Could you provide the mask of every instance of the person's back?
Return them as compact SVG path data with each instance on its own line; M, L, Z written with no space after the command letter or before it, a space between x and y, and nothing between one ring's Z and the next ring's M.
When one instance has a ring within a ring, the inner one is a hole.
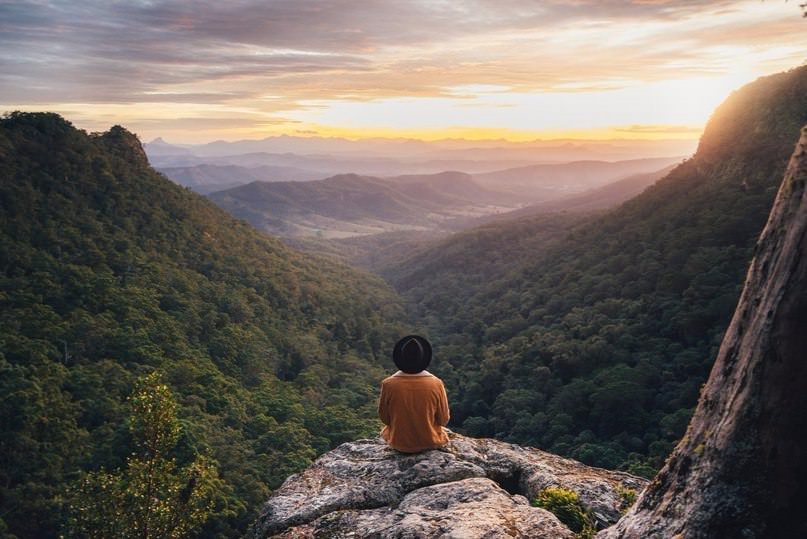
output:
M382 435L390 447L403 452L416 452L441 447L449 441L442 427L449 421L449 410L445 389L441 380L424 369L431 361L431 348L427 340L417 336L408 336L400 340L393 351L393 358L400 371L382 381L378 410L379 416L385 425Z

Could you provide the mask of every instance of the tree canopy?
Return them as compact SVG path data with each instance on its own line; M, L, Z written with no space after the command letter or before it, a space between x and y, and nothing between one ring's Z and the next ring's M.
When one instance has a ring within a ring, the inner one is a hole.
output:
M200 454L218 469L221 487L217 490L213 514L201 530L204 537L234 536L243 531L265 498L286 476L305 467L318 454L342 442L376 432L375 398L388 350L398 335L403 312L396 294L380 280L326 260L300 254L235 219L205 199L173 184L150 168L137 138L119 126L100 134L86 134L55 114L12 113L0 120L0 514L9 533L22 537L55 536L64 518L61 502L66 486L85 472L125 469L134 434L126 428L127 400L138 377L158 369L177 400L176 418L182 428L177 442L178 462L192 462Z

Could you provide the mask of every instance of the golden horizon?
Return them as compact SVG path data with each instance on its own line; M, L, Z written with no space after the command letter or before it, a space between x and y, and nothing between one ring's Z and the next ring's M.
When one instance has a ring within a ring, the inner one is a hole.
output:
M430 141L445 139L528 141L539 139L600 140L696 140L714 109L733 91L757 78L804 64L807 36L797 5L751 0L696 5L666 1L606 5L571 11L555 1L524 6L414 4L383 2L362 8L308 10L297 4L273 4L213 11L201 9L178 24L155 3L132 8L144 17L122 24L121 12L102 3L91 7L92 17L75 18L73 11L54 9L8 21L4 55L9 61L0 76L1 110L47 110L58 112L83 129L101 130L120 123L147 140L159 137L179 143L258 139L281 134L352 138L407 138ZM104 21L116 33L99 33L89 20ZM115 48L121 37L135 47ZM252 27L249 35L234 29Z

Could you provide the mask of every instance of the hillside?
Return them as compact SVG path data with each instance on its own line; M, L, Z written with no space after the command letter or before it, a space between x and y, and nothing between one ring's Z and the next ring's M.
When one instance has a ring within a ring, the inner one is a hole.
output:
M541 164L518 167L474 175L474 180L484 187L501 191L518 193L534 202L553 200L600 187L628 176L654 172L676 162L680 161L680 157L659 157L611 162L592 160L555 164Z
M305 467L319 454L343 442L376 432L375 395L388 349L398 334L402 310L394 293L379 280L325 260L302 255L233 218L202 197L176 185L151 169L138 139L120 126L91 136L54 114L13 113L0 120L0 385L0 527L22 538L56 537L64 520L60 499L80 470L115 469L131 453L125 400L136 377L157 368L177 396L182 432L179 457L181 463L200 453L216 461L222 483L215 501L214 515L202 532L203 538L241 535L264 499L288 475Z
M210 199L234 215L247 220L257 228L277 235L293 237L345 237L401 230L426 230L439 227L454 220L468 218L514 208L518 205L516 197L491 191L478 186L466 173L445 172L439 174L395 177L386 179L352 174L344 174L318 181L304 182L258 182L210 194Z
M218 165L200 164L200 165L181 167L158 167L159 171L178 184L188 187L201 194L206 194L258 181L309 181L318 179L322 177L318 172L291 167L275 166L265 166L250 168L233 165Z
M596 465L649 474L659 466L682 434L737 300L745 272L799 130L807 120L807 66L763 78L734 93L714 113L702 137L697 153L639 196L603 216L583 224L547 247L536 243L528 250L511 248L511 227L524 227L523 234L530 235L530 222L518 221L488 226L484 235L473 231L447 240L387 270L384 275L417 307L416 315L430 324L431 333L445 360L434 368L446 381L456 426L473 435L492 435L509 441L537 446Z
M660 179L666 176L675 166L671 165L657 171L632 175L607 184L603 186L555 200L529 206L506 215L502 215L501 218L515 218L521 215L529 215L540 212L577 211L575 212L609 209L633 198Z
M289 478L267 501L249 532L249 538L354 537L465 537L562 538L635 539L655 538L732 539L739 537L805 537L807 526L799 510L807 476L807 466L802 457L807 435L803 410L807 404L807 371L804 367L806 303L801 292L807 284L807 266L802 255L807 245L807 130L804 126L765 227L759 239L740 300L687 433L659 473L650 482L629 474L594 468L535 449L488 439L467 438L449 431L446 447L408 455L391 449L380 437L349 442L327 453L301 473Z

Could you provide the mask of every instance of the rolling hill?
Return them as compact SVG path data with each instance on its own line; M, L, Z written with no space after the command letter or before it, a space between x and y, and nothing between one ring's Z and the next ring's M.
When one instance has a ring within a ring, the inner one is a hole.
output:
M439 229L423 230L402 230L338 238L284 237L285 243L304 251L329 256L352 266L378 273L402 263L405 257L415 252L427 252L432 244L446 238L453 232L479 227L488 228L491 223L507 221L550 213L570 213L570 215L544 218L535 220L547 224L550 229L557 231L564 230L573 224L582 222L589 218L591 213L608 209L628 200L672 170L671 166L655 172L635 175L620 179L604 186L555 200L529 205L513 211L450 220ZM524 241L535 241L540 244L555 234L545 235L542 229L540 234L530 234L521 226L513 227L526 232L527 236ZM408 176L400 176L397 180L405 182Z
M541 203L530 205L515 211L497 216L499 220L516 218L540 213L553 212L587 212L597 210L605 210L619 205L633 198L665 176L676 166L671 165L657 171L632 175L617 180L600 187L594 188L577 194L571 195Z
M600 187L631 175L651 173L680 161L680 157L661 157L611 162L592 160L553 164L540 164L513 168L481 174L474 174L474 180L486 188L508 192L518 193L532 202L541 202L565 197Z
M482 188L473 181L469 175L456 172L446 172L432 175L411 175L384 179L353 174L344 174L314 182L255 182L248 185L210 194L210 199L234 215L247 220L260 230L287 237L345 237L408 229L422 231L449 225L454 221L511 209L518 206L516 197Z
M221 165L202 164L194 166L178 167L159 167L158 170L170 179L181 185L188 187L200 194L206 194L258 181L270 182L275 181L313 181L323 177L320 172L285 166L262 166L249 168L235 165Z

